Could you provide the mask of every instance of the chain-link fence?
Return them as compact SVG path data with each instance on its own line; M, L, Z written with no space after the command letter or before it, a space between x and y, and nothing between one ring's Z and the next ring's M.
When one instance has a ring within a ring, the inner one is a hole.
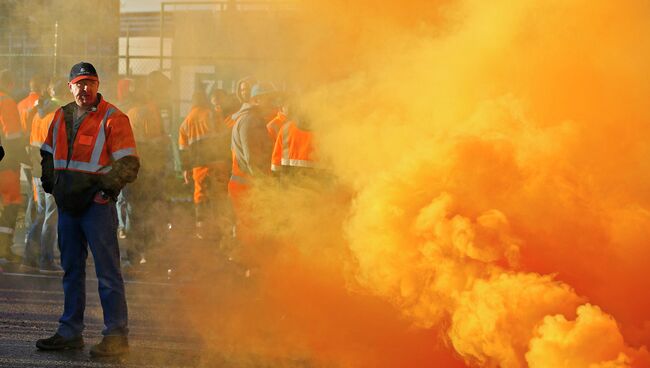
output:
M234 92L236 81L244 76L261 73L282 85L285 76L273 73L274 66L287 54L286 49L291 42L290 35L286 34L285 29L295 11L295 2L261 1L226 1L171 2L162 2L160 12L131 14L122 14L119 69L120 76L141 76L156 70L162 70L172 80L172 96L178 117L184 115L189 108L191 95L197 86L216 86L230 92Z
M102 93L111 101L115 101L118 81L123 78L141 80L151 72L161 71L171 80L166 115L169 133L174 143L179 124L190 109L192 95L196 88L210 89L214 86L234 93L236 81L251 74L276 82L281 88L286 78L277 66L282 63L292 42L291 35L286 33L286 25L291 23L295 8L295 2L227 0L223 1L163 2L158 12L119 13L119 21L99 19L92 32L81 31L47 18L33 23L28 33L24 27L5 27L0 36L0 69L11 69L17 82L14 97L18 100L28 93L28 80L37 73L50 77L66 77L72 65L82 60L94 63L100 75Z

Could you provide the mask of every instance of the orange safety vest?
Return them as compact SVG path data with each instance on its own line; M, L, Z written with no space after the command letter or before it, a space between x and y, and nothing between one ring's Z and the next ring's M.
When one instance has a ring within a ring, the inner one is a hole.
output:
M5 93L0 92L0 146L4 146L4 150L6 151L6 155L0 165L0 170L15 170L19 167L26 142L23 141L24 134L21 128L20 119L15 101Z
M228 115L224 120L224 124L225 124L227 128L232 129L236 122L232 117L232 115Z
M11 97L0 91L0 135L5 143L6 144L9 140L21 138L23 134L21 127L20 119L15 101Z
M29 133L30 131L30 124L32 121L31 117L33 116L35 111L34 106L35 102L40 98L39 94L35 92L30 92L28 96L22 100L17 104L17 108L19 113L22 129L24 132Z
M314 149L313 144L313 133L299 128L294 121L289 121L283 125L279 132L274 146L271 169L278 172L282 166L303 167L314 168L314 162L313 153Z
M210 110L207 108L194 106L179 128L179 140L178 142L180 150L187 150L194 144L206 139L212 138L215 132L214 127L213 117Z
M66 170L82 172L90 174L105 174L111 170L111 163L127 156L137 156L135 142L128 117L113 105L102 99L95 110L88 112L79 127L74 140L72 154L68 161L68 143L65 120L62 107L57 110L45 141L40 149L53 154L54 170Z
M179 128L179 136L178 141L181 158L181 163L184 171L190 168L228 162L228 142L224 140L229 137L226 126L220 125L217 121L216 113L211 108L207 107L194 106Z
M150 142L152 143L160 140L164 135L162 120L156 105L153 103L147 103L147 104L134 107L128 110L127 115L132 126L133 132L136 142Z
M38 114L34 115L32 122L29 142L30 146L40 149L47 137L49 130L51 124L54 119L55 113L55 109L42 117Z

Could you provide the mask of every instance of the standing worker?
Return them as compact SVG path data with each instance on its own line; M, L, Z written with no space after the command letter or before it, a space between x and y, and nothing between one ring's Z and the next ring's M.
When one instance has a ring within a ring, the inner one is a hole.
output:
M13 89L14 83L13 77L9 70L2 70L0 74L0 134L7 156L0 164L0 197L2 201L3 209L0 219L0 263L18 263L20 257L16 256L11 250L18 211L22 198L20 191L20 163L26 161L25 140L22 130L16 103L8 94Z
M236 122L232 130L231 146L232 154L232 169L228 189L236 219L236 230L238 239L249 244L251 240L248 229L250 225L250 208L247 202L247 195L253 178L270 174L270 166L273 143L269 138L266 126L275 110L274 102L277 94L275 87L269 83L257 83L251 90L250 104L245 104L240 111L233 115Z
M188 115L179 128L179 147L181 155L181 163L185 185L190 183L190 171L194 185L194 193L193 198L195 206L196 232L197 237L202 239L205 235L206 225L205 220L214 219L219 215L217 208L222 206L227 199L225 195L227 186L227 158L228 154L227 141L223 139L228 132L227 126L219 123L216 111L212 109L205 92L198 87L193 96L193 105ZM218 223L206 228L216 228L223 235L225 224Z
M30 129L33 117L36 113L35 103L42 97L47 95L48 82L46 78L37 74L31 77L29 84L30 92L26 97L17 104L18 111L20 116L22 129L28 134L30 133L31 129Z
M309 118L301 111L299 104L294 101L289 101L285 104L284 113L288 121L283 124L279 130L272 155L271 170L276 174L282 176L291 176L297 173L306 174L315 174L314 165L315 167L313 135Z
M120 267L115 201L122 187L136 179L139 165L133 133L127 116L103 98L98 92L99 79L93 64L82 62L72 66L69 78L69 88L74 98L74 103L70 103L57 110L45 141L41 148L42 162L42 184L45 192L54 194L58 210L58 240L63 271L64 307L57 331L52 337L36 341L36 346L43 350L57 350L84 347L83 339L85 300L85 272L88 247L92 251L103 313L104 325L102 342L90 348L90 356L114 356L128 352L128 315L124 284Z
M20 116L22 130L26 137L29 137L31 133L31 124L37 111L35 104L42 97L47 95L48 82L46 78L38 74L34 74L30 79L29 83L30 93L16 105ZM30 185L30 190L26 196L25 223L25 228L28 229L32 226L32 216L34 205L36 199L34 196L36 191L33 185L32 173L34 169L28 160L21 168L21 175L25 177ZM29 145L27 149L29 152Z
M160 179L167 167L166 154L169 150L170 142L164 131L161 117L158 108L148 95L142 83L134 84L131 100L131 107L127 112L133 131L141 163L137 182L129 185L124 189L128 189L129 201L126 213L128 214L130 237L129 245L127 252L128 265L133 267L146 263L145 252L159 237L159 232L161 228L157 225L161 218L156 214L160 212L161 193L164 193L164 181Z
M36 271L47 274L58 274L63 272L54 262L54 245L57 239L56 232L56 205L53 195L44 192L41 180L40 149L47 136L56 111L67 102L69 94L65 78L51 81L49 88L49 98L42 97L38 101L37 112L33 119L31 125L30 144L29 151L33 169L33 180L34 196L37 210L27 234L25 252L21 269L27 271Z

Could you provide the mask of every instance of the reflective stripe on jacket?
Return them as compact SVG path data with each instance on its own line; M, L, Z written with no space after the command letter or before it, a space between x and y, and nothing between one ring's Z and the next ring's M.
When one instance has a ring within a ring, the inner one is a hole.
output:
M102 99L98 105L96 111L88 112L75 135L73 144L71 157L68 157L68 140L63 108L57 110L45 141L41 147L42 150L52 154L54 159L54 170L63 170L78 171L90 174L100 174L110 171L111 162L127 156L137 156L134 137L127 117L113 105Z
M72 125L74 121L74 113L78 106L73 102L57 109L45 140L41 147L42 165L43 170L41 180L46 192L51 191L60 210L72 213L79 213L86 208L96 193L101 190L111 197L116 198L124 184L136 179L139 166L135 143L128 117L111 104L107 102L98 94L98 101L96 106L85 114L75 134ZM71 138L72 144L69 151L68 134Z
M223 125L218 124L216 114L210 108L206 107L194 106L179 128L179 137L178 141L183 170L188 170L194 167L202 166L219 161L227 162L228 156L228 139L229 137L227 128Z

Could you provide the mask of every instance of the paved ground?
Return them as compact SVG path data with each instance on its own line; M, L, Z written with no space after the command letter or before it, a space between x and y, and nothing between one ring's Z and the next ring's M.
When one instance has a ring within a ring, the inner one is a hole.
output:
M182 327L183 319L174 318L174 293L168 289L175 287L172 283L127 281L131 333L130 335L131 353L123 359L91 359L88 354L89 346L99 341L102 327L101 309L97 293L97 280L89 278L87 282L88 297L87 301L85 338L86 346L83 350L60 352L45 352L37 350L34 345L36 339L50 336L57 328L57 320L62 310L63 296L60 277L25 274L6 271L0 275L0 366L5 367L193 367L200 366L201 344L198 338L178 337L174 332Z
M89 347L101 340L102 318L92 257L88 255L87 283L87 302L84 337L86 345L83 350L56 352L39 351L34 345L37 339L51 336L57 328L63 305L62 277L20 272L17 267L4 266L0 274L0 367L22 368L43 367L135 367L263 368L274 367L298 368L313 367L308 361L277 358L270 362L244 352L240 356L226 355L204 348L203 342L177 309L180 285L203 279L207 273L212 280L216 268L222 279L234 280L239 288L239 283L250 284L244 269L227 260L229 246L210 238L198 239L194 233L191 203L174 206L160 217L168 218L173 227L162 222L156 245L147 251L147 264L136 272L124 271L129 312L130 340L131 351L127 356L117 359L95 359L89 357ZM15 238L14 253L22 255L24 247L24 229L19 227ZM131 239L119 240L123 254ZM199 257L205 257L200 264L192 261L200 248ZM199 266L212 265L207 271Z
M0 271L0 367L24 368L31 367L231 367L218 362L214 357L206 358L202 351L202 343L198 336L193 336L192 327L183 324L188 322L179 316L177 299L179 283L190 282L191 276L186 272L180 272L176 265L189 263L183 258L189 248L202 246L213 247L213 242L196 240L193 233L188 209L177 205L177 213L173 213L175 226L162 231L164 236L148 256L149 263L138 272L124 271L129 311L130 339L131 352L123 359L90 359L88 348L101 340L102 317L92 257L88 255L87 283L87 302L84 337L86 345L83 350L59 352L46 352L37 350L34 343L37 339L51 336L56 330L63 306L63 294L60 276L48 276L35 273L24 273L14 266L3 266L4 271ZM20 239L24 239L20 228L14 248L15 254L22 254L24 244L20 244ZM122 251L129 246L130 239L120 241ZM178 331L183 331L183 336L179 336Z

